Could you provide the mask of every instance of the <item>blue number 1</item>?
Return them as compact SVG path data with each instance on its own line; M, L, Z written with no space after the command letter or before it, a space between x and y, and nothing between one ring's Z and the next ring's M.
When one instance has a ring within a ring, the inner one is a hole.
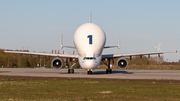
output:
M92 44L92 35L88 35L87 38L89 38L89 44Z

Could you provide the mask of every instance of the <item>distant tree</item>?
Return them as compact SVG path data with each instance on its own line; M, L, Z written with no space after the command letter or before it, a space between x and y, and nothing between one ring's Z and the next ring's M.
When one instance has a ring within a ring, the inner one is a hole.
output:
M155 60L151 58L149 60L146 56L142 56L142 60L140 57L141 56L134 56L131 60L128 58L127 58L129 62L129 65L153 65L151 64L156 65L157 64Z
M164 57L163 56L157 57L159 56L152 56L154 57L150 57L157 62L159 64L163 63L164 61Z

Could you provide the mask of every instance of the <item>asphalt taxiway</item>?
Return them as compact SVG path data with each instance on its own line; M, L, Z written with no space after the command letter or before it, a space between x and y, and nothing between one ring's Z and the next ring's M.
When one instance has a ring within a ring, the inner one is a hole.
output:
M165 79L180 80L180 70L120 70L116 69L112 70L112 74L106 74L106 73L105 69L97 69L93 70L93 74L89 75L87 75L87 71L83 69L75 69L75 73L73 74L68 74L68 70L66 69L54 70L56 69L46 69L40 68L36 69L28 68L0 68L0 75L18 76L30 76L47 77L60 77L77 78L105 78L122 79Z

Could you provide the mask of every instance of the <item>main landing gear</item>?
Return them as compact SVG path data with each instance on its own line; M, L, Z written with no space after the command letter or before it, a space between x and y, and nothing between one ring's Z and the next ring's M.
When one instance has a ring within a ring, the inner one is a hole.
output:
M74 73L74 69L68 69L68 73Z
M92 69L88 69L87 74L92 74Z
M106 69L106 74L111 73L112 73L112 69Z
M111 73L112 73L112 69L110 69L110 59L108 59L108 69L106 69L106 74Z
M68 59L68 58L66 60L66 64L67 64L69 68L68 71L68 73L74 73L74 69L72 69L73 67L76 63L75 62L72 66L72 58ZM70 64L68 64L68 61L69 59L70 62Z

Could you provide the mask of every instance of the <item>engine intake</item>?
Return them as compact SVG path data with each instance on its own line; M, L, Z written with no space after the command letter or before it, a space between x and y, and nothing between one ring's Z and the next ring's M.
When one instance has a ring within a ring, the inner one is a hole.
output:
M119 58L117 61L117 67L121 69L126 69L128 66L128 61L124 58Z
M51 63L51 65L54 69L58 69L62 68L63 64L63 62L60 58L56 57L58 58L53 59Z

